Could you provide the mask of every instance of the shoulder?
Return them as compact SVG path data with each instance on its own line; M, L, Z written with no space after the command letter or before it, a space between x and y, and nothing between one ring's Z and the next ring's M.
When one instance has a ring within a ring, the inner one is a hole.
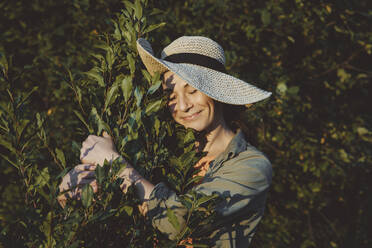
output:
M225 161L223 166L221 167L222 173L230 172L228 173L238 174L247 177L251 176L256 177L263 177L266 179L267 183L271 184L272 172L272 167L271 163L267 157L263 153L253 146L248 143L247 144L246 148L235 156Z

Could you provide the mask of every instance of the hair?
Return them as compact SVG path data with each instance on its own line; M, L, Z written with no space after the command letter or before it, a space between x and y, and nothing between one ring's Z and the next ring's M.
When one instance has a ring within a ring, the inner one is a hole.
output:
M215 100L215 105L216 107L221 109L223 117L228 127L234 131L238 129L242 129L243 128L242 115L245 111L246 110L245 106L239 105L234 105L220 102Z
M239 129L242 131L247 141L254 145L257 145L256 129L249 127L248 122L247 115L248 107L250 107L250 105L247 106L243 105L234 105L215 101L216 105L220 105L218 106L221 107L223 117L227 125L231 130L235 132Z

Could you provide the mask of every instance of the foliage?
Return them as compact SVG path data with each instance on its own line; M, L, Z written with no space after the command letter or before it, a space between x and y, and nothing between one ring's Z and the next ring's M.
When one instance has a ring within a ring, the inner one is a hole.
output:
M124 243L131 247L152 247L155 237L160 248L172 245L140 217L132 188L125 196L119 191L114 169L110 171L108 165L97 170L101 189L93 198L89 187L85 187L82 201L73 201L63 210L56 201L58 183L67 170L79 162L79 144L90 133L99 134L105 129L114 137L118 150L138 168L153 183L166 182L178 192L187 193L187 180L193 172L182 166L192 165L198 157L191 153L192 133L190 140L183 140L186 130L171 124L163 106L159 75L151 78L139 63L135 47L135 39L141 36L148 38L154 45L154 50L158 51L172 40L182 35L205 35L217 41L225 48L228 72L246 81L257 81L257 85L275 93L265 104L256 104L245 113L249 141L266 153L273 164L274 178L265 216L252 243L252 247L371 247L370 229L371 186L368 180L371 176L371 118L368 112L368 93L371 89L371 63L372 35L369 26L372 14L369 1L286 1L282 0L254 1L205 0L201 1L147 1L96 1L1 1L0 34L0 107L1 200L0 207L1 231L1 244L7 247L69 246L82 247L102 246L113 247ZM185 205L195 208L200 197L190 194L185 199ZM164 21L167 27L148 33L161 25ZM207 211L189 217L208 216ZM185 235L196 227L190 224L190 229L184 229ZM114 163L111 168L119 169L119 164Z
M23 183L21 190L25 192L25 207L10 215L3 214L4 223L2 234L3 244L9 246L86 247L100 246L111 247L126 241L129 247L145 247L152 246L155 240L164 245L165 240L160 240L151 225L147 224L137 209L138 201L132 190L124 195L120 189L121 181L115 177L123 164L117 161L111 165L96 168L96 177L99 187L98 193L94 195L91 186L86 185L82 188L81 201L73 200L62 210L55 201L58 194L57 185L59 180L67 171L65 154L61 149L52 147L49 137L52 130L47 130L46 117L42 114L36 113L35 117L30 116L32 110L27 107L27 100L37 88L36 87L26 94L14 95L12 85L19 79L17 73L12 71L12 65L7 62L7 58L2 56L2 80L6 88L2 97L10 103L2 102L2 136L1 143L10 153L1 155L8 163L16 168L19 176ZM193 151L194 139L192 132L184 130L176 131L164 106L166 96L161 91L160 75L150 76L147 71L139 69L136 47L136 39L164 24L148 25L143 12L143 2L135 1L135 3L125 2L125 8L111 21L114 27L113 33L105 35L93 46L101 51L92 54L94 58L92 69L83 73L74 73L67 68L68 80L64 82L74 93L78 108L72 110L76 117L82 122L80 132L86 134L92 133L100 135L104 129L114 138L118 151L147 178L153 182L168 178L174 189L180 193L186 193L192 173L192 165L197 162L198 155ZM201 197L193 194L183 199L190 204L188 220L210 197ZM58 168L44 167L39 164L45 161L38 153L37 148L46 148ZM178 240L171 242L176 245L191 229L182 227L171 217L175 214L169 208L169 215L172 222L181 231ZM167 150L165 143L172 140L177 146L172 150ZM78 147L75 142L74 153L78 153ZM201 212L211 212L209 208L198 213L204 216ZM170 161L175 164L170 167ZM26 230L36 230L31 233Z

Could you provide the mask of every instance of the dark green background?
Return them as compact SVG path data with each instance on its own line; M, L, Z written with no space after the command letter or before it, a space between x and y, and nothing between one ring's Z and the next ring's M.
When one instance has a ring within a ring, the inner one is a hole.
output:
M156 13L149 18L149 22L166 22L165 26L152 32L149 37L157 54L169 42L182 35L201 35L209 37L221 44L225 50L227 72L274 93L268 102L246 113L251 142L267 154L273 164L274 176L265 216L254 239L252 247L372 247L371 215L372 203L371 189L372 133L371 99L372 57L372 3L367 0L353 1L340 0L328 1L282 0L250 1L227 0L179 1L159 0L149 2L147 9ZM36 112L46 113L50 129L50 139L53 146L64 150L68 167L78 160L78 154L72 152L71 141L82 141L85 137L81 130L81 123L72 112L79 105L72 101L74 93L64 82L68 77L68 70L74 73L90 70L91 64L91 54L99 36L114 31L110 19L125 6L120 1L106 0L47 0L17 1L8 0L0 2L0 53L7 58L12 68L12 82L9 86L1 81L1 102L7 101L5 91L9 87L15 92L28 92L35 86L40 86L30 99L31 111L26 113L31 120ZM5 223L9 216L16 216L23 203L19 174L6 160L0 160L0 221ZM54 159L45 155L41 167L46 167ZM6 146L0 146L0 153L7 154ZM55 167L55 174L61 170Z

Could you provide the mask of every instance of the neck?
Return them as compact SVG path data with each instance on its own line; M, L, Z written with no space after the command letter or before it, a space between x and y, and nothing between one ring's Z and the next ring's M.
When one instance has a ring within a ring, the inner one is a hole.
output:
M230 142L234 136L234 132L228 127L223 119L218 123L218 124L214 125L208 129L200 139L197 139L197 147L199 151L207 152L207 156L215 157L217 156L225 150Z

